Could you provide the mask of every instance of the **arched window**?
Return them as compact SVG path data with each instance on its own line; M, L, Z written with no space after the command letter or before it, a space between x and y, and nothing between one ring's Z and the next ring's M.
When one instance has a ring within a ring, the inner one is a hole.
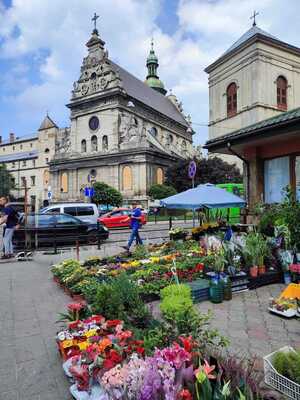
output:
M277 107L283 110L287 110L287 81L283 76L279 76L277 79Z
M91 150L94 151L98 151L98 141L97 136L93 135L95 136L92 136L91 141Z
M68 176L67 172L63 172L61 175L61 192L63 193L67 193L68 191Z
M48 186L49 184L49 172L48 170L44 170L43 177L43 182L44 186Z
M87 151L87 146L86 141L84 138L81 142L81 152L84 153Z
M172 134L169 134L167 137L167 145L170 145L174 142L174 138Z
M236 115L237 111L237 85L234 83L232 83L228 86L226 94L227 96L227 116L230 117Z
M102 149L103 151L107 151L108 149L108 139L107 135L104 135L102 139Z
M157 167L156 174L156 183L159 184L163 184L164 182L164 173L163 169L159 167L158 169Z
M126 165L123 169L122 176L123 185L123 189L124 191L128 190L132 190L132 180L133 182L132 175L132 171L131 167L127 166Z

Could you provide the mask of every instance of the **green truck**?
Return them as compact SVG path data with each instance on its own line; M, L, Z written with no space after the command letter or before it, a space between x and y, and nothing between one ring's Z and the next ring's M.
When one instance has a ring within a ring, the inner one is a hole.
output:
M239 223L240 221L240 208L230 208L230 209L217 209L213 211L214 216L215 215L222 216L222 217L227 219L228 215L228 210L229 210L229 222L233 224L235 223ZM244 198L244 187L242 183L226 183L222 184L217 184L216 186L224 189L231 193L232 193L242 198Z

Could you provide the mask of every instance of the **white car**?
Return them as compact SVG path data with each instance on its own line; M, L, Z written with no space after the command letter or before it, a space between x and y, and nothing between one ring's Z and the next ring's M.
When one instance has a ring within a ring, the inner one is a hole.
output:
M90 203L62 203L60 204L54 204L46 207L40 210L40 214L48 214L59 213L68 214L76 217L82 221L94 224L97 224L97 220L99 216L99 212L96 204Z

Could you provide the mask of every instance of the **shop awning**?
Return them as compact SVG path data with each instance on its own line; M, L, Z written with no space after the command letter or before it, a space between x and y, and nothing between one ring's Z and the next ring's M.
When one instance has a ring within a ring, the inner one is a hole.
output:
M193 189L189 189L185 191L161 200L160 203L163 206L167 208L180 209L219 208L245 207L246 203L245 200L214 185L208 183L206 184L202 184Z

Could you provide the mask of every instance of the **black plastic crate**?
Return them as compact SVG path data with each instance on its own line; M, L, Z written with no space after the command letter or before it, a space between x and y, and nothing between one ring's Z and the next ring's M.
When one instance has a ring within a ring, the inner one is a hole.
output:
M209 281L206 279L198 279L196 280L188 283L188 284L191 288L192 293L191 293L193 301L196 303L197 302L204 301L209 299Z

